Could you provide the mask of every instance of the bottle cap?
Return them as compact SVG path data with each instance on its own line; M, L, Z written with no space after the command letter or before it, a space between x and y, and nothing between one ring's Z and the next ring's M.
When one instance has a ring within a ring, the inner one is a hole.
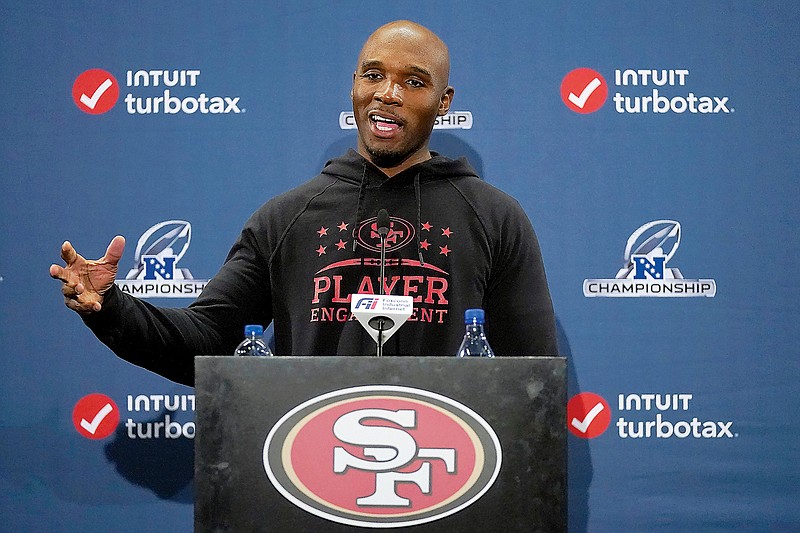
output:
M476 308L474 309L467 309L465 312L465 324L470 324L475 323L480 324L484 324L485 319L484 310L482 309Z
M263 335L263 326L259 325L245 325L245 337L249 337L254 334L258 336Z

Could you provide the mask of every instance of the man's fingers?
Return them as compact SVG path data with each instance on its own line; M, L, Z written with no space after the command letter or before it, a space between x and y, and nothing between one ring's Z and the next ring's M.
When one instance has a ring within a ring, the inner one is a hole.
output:
M80 314L85 315L102 310L101 295L94 289L95 277L99 276L102 280L104 274L108 269L104 269L99 263L105 263L116 267L122 255L124 249L125 241L123 237L117 236L110 243L103 258L99 261L86 261L75 250L68 240L63 243L61 249L61 256L67 265L63 267L53 263L49 270L50 276L62 282L61 289L65 304L68 308Z
M65 305L70 309L77 312L82 314L86 314L92 311L99 311L102 305L98 302L88 303L82 303L75 299L65 298Z
M63 286L70 286L70 288L75 288L75 282L70 280L70 273L67 269L56 264L51 264L49 271L50 276L55 279L62 282Z
M74 311L79 312L81 311L81 307L79 303L75 300L73 299L65 298L65 305L70 309Z
M76 289L76 285L72 285L67 282L62 284L61 291L64 297L69 299L73 299L77 298L79 294Z
M65 305L70 309L79 313L84 314L100 311L102 307L101 303L90 297L87 301L84 297L84 288L82 284L72 285L66 283L62 285L62 293L64 297Z
M61 250L61 258L65 261L67 266L69 266L74 263L78 256L77 253L69 241L65 241L62 245Z
M122 256L125 245L125 240L123 236L119 235L114 237L110 243L102 260L103 261L113 265L117 264Z
M63 268L56 264L52 264L49 269L49 273L52 278L59 280L66 283L66 276Z

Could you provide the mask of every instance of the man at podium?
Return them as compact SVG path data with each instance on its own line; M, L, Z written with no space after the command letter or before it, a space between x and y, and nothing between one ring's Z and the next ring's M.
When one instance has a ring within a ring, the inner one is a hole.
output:
M363 45L353 75L351 97L358 134L356 148L327 163L319 175L296 188L270 200L251 216L218 273L188 308L160 308L121 292L114 283L125 240L115 236L101 260L86 260L66 241L60 251L66 266L51 265L50 276L61 281L66 306L80 314L87 326L120 357L180 383L193 384L194 355L231 353L241 339L244 324L274 324L276 355L366 355L374 352L373 342L349 312L351 293L384 293L414 297L414 314L384 347L384 355L454 355L463 335L464 310L476 307L486 310L487 334L497 355L557 355L554 315L537 238L519 202L480 179L465 159L451 160L428 149L435 118L448 114L455 92L449 84L449 51L440 38L426 28L410 21L396 21L378 28ZM383 208L390 214L388 235L379 240L375 214ZM381 251L385 252L385 277L379 278Z

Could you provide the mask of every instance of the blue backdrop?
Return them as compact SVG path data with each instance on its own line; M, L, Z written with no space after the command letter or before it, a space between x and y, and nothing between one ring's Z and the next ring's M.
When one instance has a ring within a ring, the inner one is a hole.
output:
M559 325L561 350L570 362L570 531L800 531L800 447L795 435L798 411L800 289L792 273L798 271L798 202L800 6L797 2L426 2L385 5L363 2L5 2L0 6L2 196L0 250L1 364L0 409L0 521L6 531L189 531L192 526L192 391L115 358L62 303L58 286L46 273L66 238L88 257L99 257L116 233L129 239L118 277L135 268L137 241L161 221L184 220L192 230L178 262L197 287L216 272L246 219L261 203L317 174L325 160L355 145L355 133L339 116L348 110L351 78L360 45L379 24L406 17L434 29L451 47L455 115L434 132L432 147L451 157L466 155L487 180L519 199L539 235ZM691 280L713 280L714 296L662 297L665 286L693 286ZM654 270L618 276L638 252ZM148 71L148 86L128 82L128 72ZM187 305L190 298L152 298L158 305ZM108 416L98 410L109 399L114 409Z

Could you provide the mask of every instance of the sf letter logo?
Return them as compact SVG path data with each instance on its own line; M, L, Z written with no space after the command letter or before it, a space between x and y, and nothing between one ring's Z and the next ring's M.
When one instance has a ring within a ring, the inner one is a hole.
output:
M394 223L395 222L391 221L389 231L386 237L386 247L388 248L397 244L398 238L403 238L403 231L396 231L394 228ZM371 224L370 229L370 238L379 241L376 245L377 247L381 247L380 240L380 236L377 230L378 230L377 222Z
M500 470L502 452L499 441L491 426L475 412L451 398L421 389L387 385L367 385L328 392L297 405L282 417L269 432L262 450L265 472L275 488L295 505L320 517L346 525L384 528L405 527L433 521L460 511L475 502L490 489Z
M77 107L82 111L89 114L103 114L110 110L117 102L119 95L119 84L112 74L102 69L90 69L80 74L76 79L73 85L72 92L73 99Z
M413 436L405 430L379 423L388 422L409 429L416 427L416 412L412 410L364 409L348 413L340 417L333 426L334 435L344 443L363 447L363 454L367 459L355 456L342 447L335 447L333 455L333 471L338 474L346 472L349 468L375 473L375 489L373 493L357 499L356 504L362 506L393 507L411 506L410 500L397 495L396 488L398 483L411 483L417 486L423 494L431 494L431 461L425 461L413 472L398 471L417 459L437 459L443 461L447 473L455 473L456 451L451 448L419 448ZM377 421L380 425L365 425L364 421Z

